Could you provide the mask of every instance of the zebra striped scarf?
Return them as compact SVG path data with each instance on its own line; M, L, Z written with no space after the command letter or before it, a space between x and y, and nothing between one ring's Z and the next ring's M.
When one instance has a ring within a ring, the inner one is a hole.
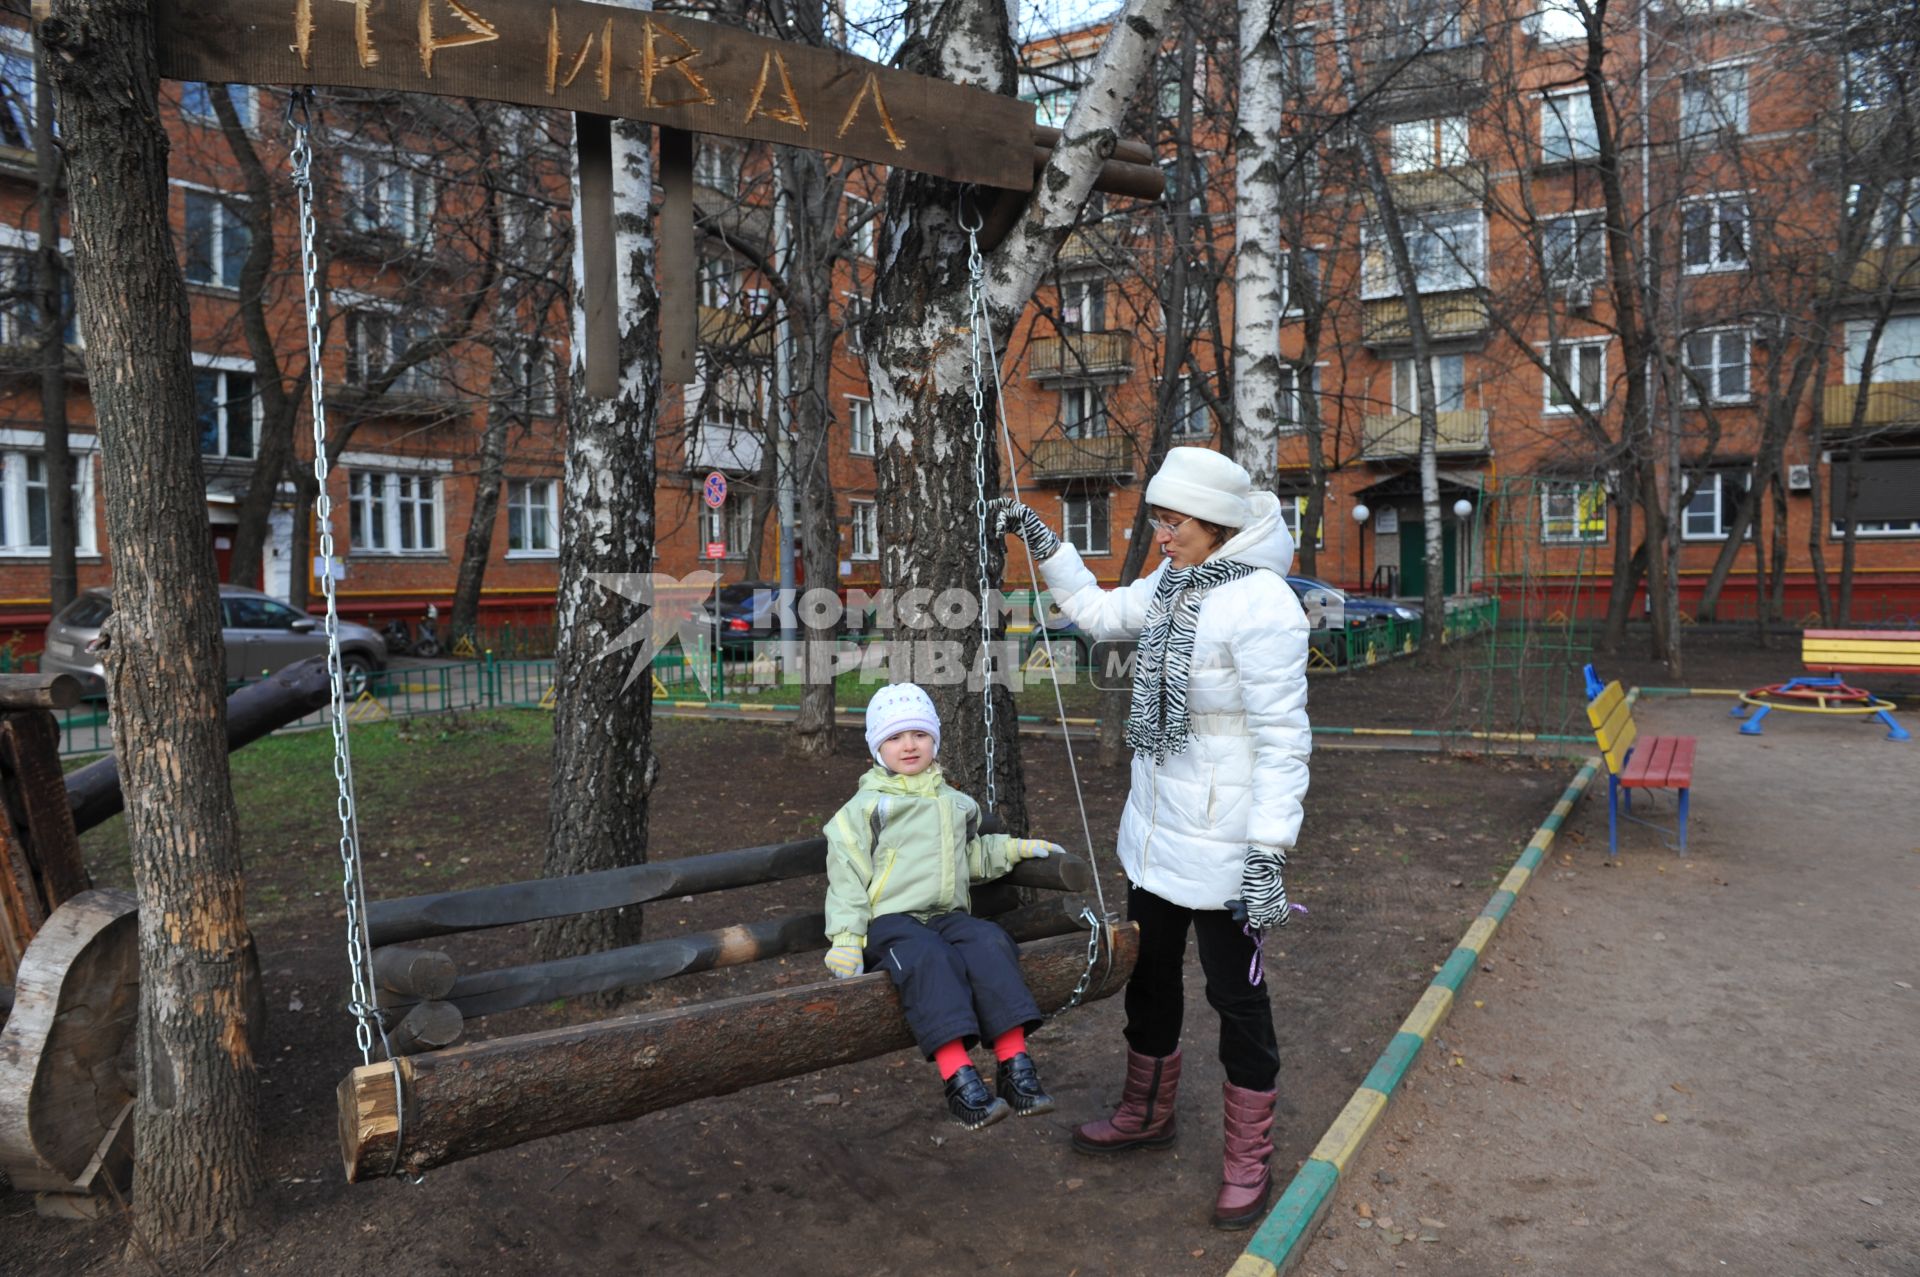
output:
M1137 647L1126 741L1133 750L1150 754L1156 765L1186 749L1190 735L1188 697L1197 615L1204 596L1215 587L1255 572L1254 566L1232 560L1214 560L1184 568L1167 567L1155 591Z

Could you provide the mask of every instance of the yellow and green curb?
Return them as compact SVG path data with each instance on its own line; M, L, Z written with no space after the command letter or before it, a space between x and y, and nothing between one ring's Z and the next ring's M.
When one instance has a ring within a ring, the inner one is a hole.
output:
M1380 1056L1360 1086L1326 1132L1229 1271L1228 1277L1282 1277L1296 1265L1330 1204L1337 1185L1421 1051L1447 1017L1514 902L1543 863L1549 847L1601 765L1601 758L1591 757L1581 766L1547 817Z

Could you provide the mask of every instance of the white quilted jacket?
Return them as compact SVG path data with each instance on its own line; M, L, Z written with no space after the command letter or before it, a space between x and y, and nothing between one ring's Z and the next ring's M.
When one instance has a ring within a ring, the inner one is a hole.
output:
M1195 651L1189 686L1190 744L1157 766L1147 754L1133 756L1131 785L1118 835L1118 855L1131 882L1179 906L1218 910L1238 895L1246 847L1292 848L1301 825L1311 749L1306 671L1309 623L1285 576L1292 563L1295 547L1271 493L1252 497L1255 518L1210 557L1235 559L1265 569L1217 587L1203 598L1196 620ZM1135 638L1144 627L1149 604L1166 564L1127 587L1104 591L1073 548L1065 544L1040 567L1060 611L1094 639Z

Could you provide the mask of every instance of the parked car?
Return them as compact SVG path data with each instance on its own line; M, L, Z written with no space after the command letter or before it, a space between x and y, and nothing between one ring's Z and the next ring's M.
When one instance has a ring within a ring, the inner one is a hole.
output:
M326 653L326 638L320 621L256 590L232 585L220 586L226 677L231 681L260 677L305 658ZM106 689L100 654L88 649L113 610L109 589L95 588L84 591L49 623L40 662L43 673L68 673L80 681L87 696L104 695ZM357 697L365 688L371 674L386 667L386 646L380 634L367 627L342 620L338 624L348 695Z
M1314 628L1337 628L1376 625L1390 620L1409 621L1420 619L1420 610L1403 603L1354 594L1315 578L1291 575L1286 579L1298 596Z

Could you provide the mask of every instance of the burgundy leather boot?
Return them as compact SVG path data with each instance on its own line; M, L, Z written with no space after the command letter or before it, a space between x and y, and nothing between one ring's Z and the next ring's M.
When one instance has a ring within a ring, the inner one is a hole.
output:
M1164 1058L1142 1055L1129 1048L1126 1054L1126 1072L1121 1101L1111 1117L1076 1127L1071 1140L1077 1152L1103 1154L1145 1147L1167 1147L1175 1137L1175 1106L1182 1059L1179 1049Z
M1224 1083L1224 1143L1223 1182L1217 1198L1212 1220L1214 1227L1225 1230L1242 1230L1257 1222L1264 1212L1272 1189L1268 1160L1273 1150L1271 1134L1277 1092L1248 1090Z

